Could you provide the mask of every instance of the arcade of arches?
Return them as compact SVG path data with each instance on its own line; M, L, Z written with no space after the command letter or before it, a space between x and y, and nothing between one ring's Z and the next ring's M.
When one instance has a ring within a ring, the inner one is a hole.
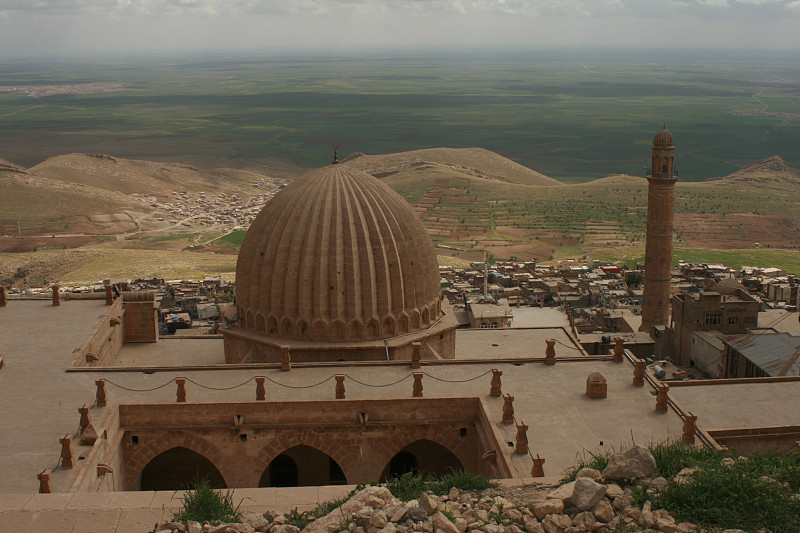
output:
M342 400L334 402L276 402L270 409L268 404L204 404L124 405L120 409L122 485L123 490L169 490L185 488L198 478L204 478L217 488L351 484L385 479L408 471L441 474L452 468L459 468L493 477L511 477L507 464L481 460L489 452L501 449L486 421L479 398L419 399L398 400ZM180 427L173 426L172 420L180 420ZM232 423L238 415L239 427Z

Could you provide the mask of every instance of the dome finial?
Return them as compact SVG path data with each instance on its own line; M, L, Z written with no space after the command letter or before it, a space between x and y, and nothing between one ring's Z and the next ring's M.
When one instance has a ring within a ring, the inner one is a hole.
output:
M332 164L337 164L339 163L338 158L338 145L337 145L332 146L332 147L334 151L334 155L333 159Z

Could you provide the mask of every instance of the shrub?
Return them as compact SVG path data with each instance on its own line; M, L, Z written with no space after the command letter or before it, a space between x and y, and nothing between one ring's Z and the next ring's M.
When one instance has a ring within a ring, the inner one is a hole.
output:
M239 505L233 506L232 492L216 490L211 487L208 480L203 479L194 481L192 488L186 491L182 499L182 509L173 515L173 521L185 523L190 520L202 523L207 522L214 524L239 521L241 517L239 510Z

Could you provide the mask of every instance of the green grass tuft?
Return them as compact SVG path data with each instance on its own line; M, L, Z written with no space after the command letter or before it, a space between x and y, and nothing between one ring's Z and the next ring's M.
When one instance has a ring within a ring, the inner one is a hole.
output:
M474 474L458 469L451 469L449 472L438 477L410 473L406 473L401 476L391 478L386 482L386 486L396 498L406 501L416 499L425 491L431 491L437 494L446 494L452 487L465 491L478 491L497 487L497 483L479 474Z
M173 522L185 523L190 520L202 523L207 522L213 524L237 522L241 519L239 505L233 506L232 492L213 489L206 479L194 481L192 488L186 491L182 499L182 509L173 515Z

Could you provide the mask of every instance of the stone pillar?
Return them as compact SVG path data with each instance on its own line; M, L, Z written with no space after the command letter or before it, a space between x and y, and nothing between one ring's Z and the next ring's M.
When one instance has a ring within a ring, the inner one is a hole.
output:
M492 369L492 376L490 392L490 396L495 397L499 397L502 395L501 388L501 377L503 373L501 370L496 369Z
M696 421L697 417L690 413L685 415L684 423L682 430L682 443L689 445L695 445Z
M635 362L633 380L633 386L641 387L644 385L645 365L645 361L638 358Z
M89 413L89 408L85 405L78 409L80 416L80 423L79 421L80 429L80 433L83 433L87 427L91 424Z
M414 381L413 386L413 390L412 397L423 397L423 385L422 383L423 373L414 372L413 375Z
M105 288L105 302L107 306L108 306L112 305L114 300L113 295L112 286L110 285L106 285Z
M62 468L71 468L74 466L73 461L73 455L71 447L71 436L65 435L64 437L59 439L59 441L62 445L60 458Z
M256 385L256 401L265 401L265 383L266 377L255 377Z
M658 386L657 391L655 410L658 413L666 413L668 410L668 399L669 385L665 383Z
M345 384L344 386L345 375L336 375L335 378L336 382L335 391L335 399L345 399Z
M176 402L181 403L185 403L187 400L187 396L185 386L186 379L182 378L176 378L177 389L176 396Z
M419 342L412 342L412 352L411 367L414 369L419 369L421 366L421 350L422 344Z
M151 290L145 291L126 291L122 293L124 313L124 342L158 342L158 326L156 292Z
M39 493L43 493L47 494L52 493L52 486L50 478L51 474L50 470L44 470L36 476L40 483L39 488Z
M60 294L59 292L60 288L58 284L52 286L52 305L55 306L60 306Z
M95 380L96 388L96 405L99 407L106 407L107 403L106 391L105 386L105 379Z
M540 457L538 454L535 458L532 458L533 464L531 471L531 477L537 478L538 477L544 477L545 475L543 469L543 464L545 463L545 459Z
M528 426L523 423L525 422L521 422L516 425L517 429L516 440L515 452L520 455L524 455L528 453L528 441L527 434Z
M623 349L624 340L618 336L615 340L615 344L613 352L613 362L618 363L623 363L624 347Z
M513 405L514 397L508 393L503 396L504 401L502 414L502 424L509 424L513 423L514 419L514 410Z
M648 194L645 263L643 291L642 321L639 331L649 333L653 325L667 325L669 312L674 212L674 191L677 178L673 173L675 149L672 134L665 128L657 133L653 141L651 170L648 176Z
M546 341L545 362L546 365L553 365L556 363L555 344L555 339L547 339Z
M291 356L290 352L291 350L290 346L281 346L281 371L291 371Z
M7 296L6 289L4 286L0 286L0 307L5 307L7 304Z

